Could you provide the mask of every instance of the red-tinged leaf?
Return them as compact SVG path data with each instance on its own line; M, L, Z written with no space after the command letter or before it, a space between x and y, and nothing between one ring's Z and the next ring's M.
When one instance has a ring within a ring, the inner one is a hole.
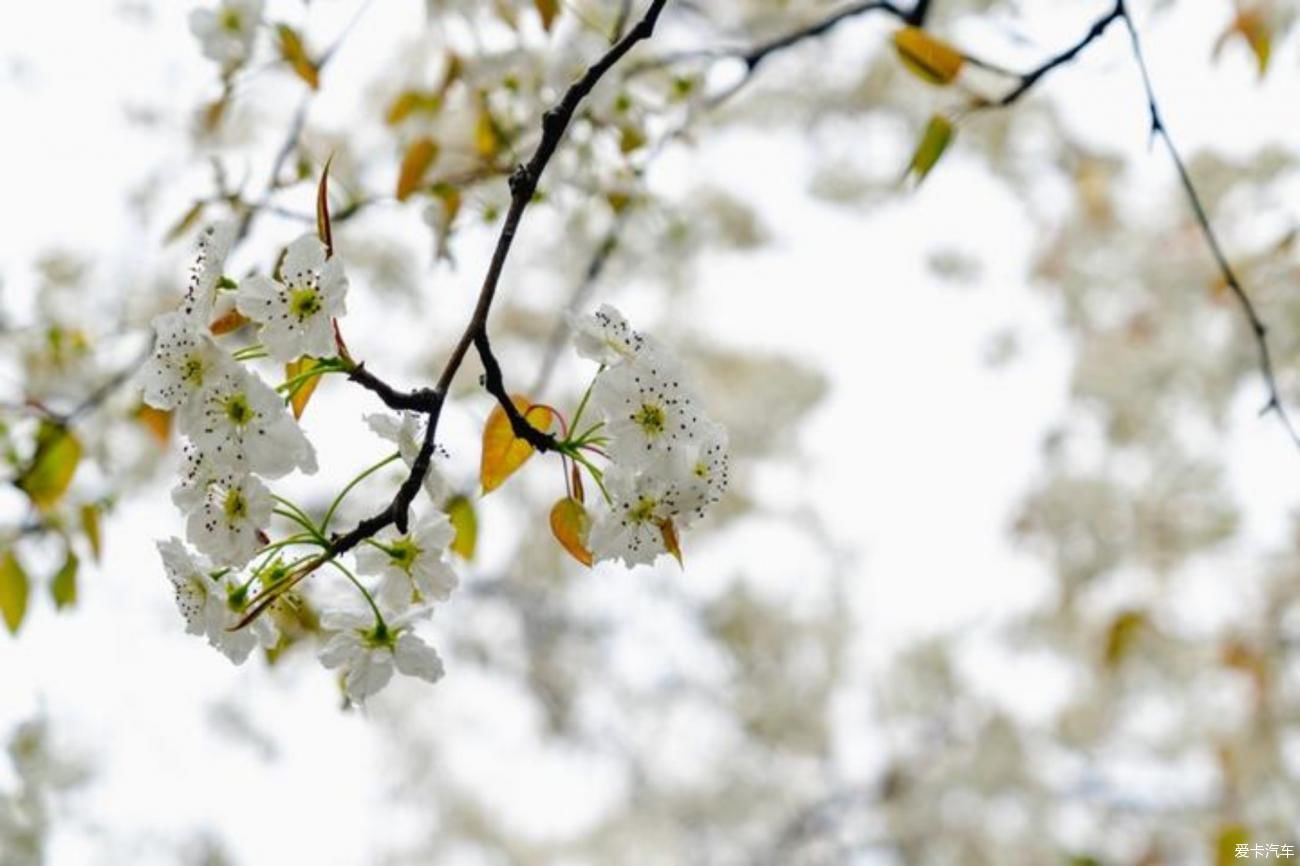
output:
M290 402L295 420L300 419L312 395L320 383L322 376L318 374L307 378L296 385L290 392ZM298 360L285 364L285 379L287 383L299 376L309 373L320 365L319 361L308 356L302 356Z
M48 511L58 503L68 488L79 464L82 452L81 444L71 432L61 426L44 421L38 432L36 451L30 465L17 481L17 485L26 493L34 505L41 511Z
M247 324L250 320L236 309L232 309L212 322L209 327L212 334L218 336L232 332Z
M433 139L426 136L416 140L409 145L402 159L396 190L396 196L399 201L404 201L419 188L438 154L438 145Z
M572 496L580 503L585 503L585 492L579 465L575 461L571 467L571 482Z
M328 177L333 155L331 154L322 170L318 186L316 204L316 216L318 236L325 249L326 260L333 256L332 229L328 197Z
M142 403L135 412L135 417L149 432L161 447L166 447L169 441L173 416L171 412L157 409Z
M554 22L560 11L560 5L558 0L534 0L534 5L540 17L545 30L550 31Z
M553 535L565 550L575 559L589 568L594 560L587 544L591 522L583 504L574 498L566 497L556 502L550 512L549 521Z
M96 562L100 561L102 550L102 542L100 524L100 507L92 503L83 505L80 510L79 517L82 530L93 557Z
M0 615L3 619L10 634L16 634L25 616L29 592L29 580L13 551L9 549L0 560Z
M676 558L680 565L684 565L680 542L676 527L672 520L668 519L660 522L659 527L666 550Z
M516 438L508 416L498 404L493 409L484 428L480 475L480 479L484 493L490 492L498 487L533 455L534 449L526 440ZM537 429L548 433L553 423L553 414L549 408L534 405L524 396L512 395L511 400L518 411Z
M942 115L936 114L930 120L910 162L908 172L916 177L918 183L924 180L948 148L953 138L955 130L950 121Z
M73 550L67 549L64 563L52 579L50 586L51 595L57 611L75 604L77 599L77 577L79 561Z
M278 24L277 29L281 57L286 61L297 75L314 90L319 88L319 65L309 57L300 34L287 24Z
M478 529L477 515L472 501L464 495L455 495L447 502L445 510L456 534L449 548L467 561L472 560L476 549Z

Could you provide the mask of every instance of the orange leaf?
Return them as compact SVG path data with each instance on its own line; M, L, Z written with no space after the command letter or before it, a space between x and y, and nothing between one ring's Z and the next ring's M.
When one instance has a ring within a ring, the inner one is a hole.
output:
M572 557L588 567L592 566L593 556L585 544L590 530L590 519L583 505L575 499L566 497L556 502L550 513L550 525L554 536L557 540Z
M666 550L676 558L680 565L684 565L680 543L676 528L671 519L660 521L659 527Z
M236 309L232 308L230 311L213 321L209 326L212 334L218 336L235 331L250 321Z
M283 59L288 62L295 73L314 90L319 88L319 65L308 56L301 37L293 28L285 24L279 24L277 30L280 40L280 52Z
M516 437L508 417L501 406L497 405L493 409L484 428L480 478L484 493L490 492L498 487L532 455L534 450L529 443ZM549 408L534 405L523 395L512 395L511 400L518 411L536 428L548 432L553 422L553 414Z
M161 446L166 447L170 437L170 431L173 417L171 412L160 410L142 403L135 413L136 419L142 424Z
M399 201L405 201L421 184L428 170L438 155L438 144L430 137L421 137L413 142L407 149L402 160L396 191L396 196Z

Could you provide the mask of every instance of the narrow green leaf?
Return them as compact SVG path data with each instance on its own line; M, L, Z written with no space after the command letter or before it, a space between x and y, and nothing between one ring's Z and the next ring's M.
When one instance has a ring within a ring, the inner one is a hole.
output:
M79 560L73 551L69 548L63 565L53 578L50 587L53 600L57 610L75 604L77 599L77 576L79 564Z
M61 426L50 422L43 422L38 432L36 452L29 467L17 481L18 486L25 491L38 510L47 511L58 503L70 484L80 461L82 450L80 443L73 434Z
M13 552L9 549L0 560L0 612L10 633L16 634L26 614L29 589L28 577Z
M915 175L918 183L924 180L943 155L953 139L955 129L950 121L942 115L936 114L930 120L910 162L908 173Z

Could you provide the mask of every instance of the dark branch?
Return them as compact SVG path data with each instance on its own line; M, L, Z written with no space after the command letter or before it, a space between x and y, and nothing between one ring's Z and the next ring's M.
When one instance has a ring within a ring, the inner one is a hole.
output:
M432 414L441 403L441 395L430 389L419 389L409 392L398 391L365 369L364 363L358 363L349 373L348 378L376 394L388 407L397 411L407 411Z
M1015 102L1031 89L1043 78L1057 68L1071 62L1092 43L1102 36L1112 23L1125 15L1121 3L1095 21L1081 39L1071 46L1029 71L1020 75L1020 81L1014 89L1000 99L996 104L1003 107L1008 106Z
M921 0L911 12L907 12L888 0L871 0L871 2L859 2L846 7L821 20L756 46L738 55L745 62L749 75L770 55L802 41L823 35L844 21L865 14L878 11L885 12L909 24L913 23L913 17L925 17L928 0Z
M559 444L553 436L537 429L521 414L510 397L505 387L500 366L491 349L486 330L481 330L476 333L474 342L484 368L483 384L486 390L496 398L510 422L515 436L527 442L536 450L542 452L556 450Z

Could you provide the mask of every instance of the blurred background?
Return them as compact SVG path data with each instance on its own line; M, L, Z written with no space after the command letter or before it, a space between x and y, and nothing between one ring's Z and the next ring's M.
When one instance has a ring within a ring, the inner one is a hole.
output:
M818 0L670 1L657 30L593 92L547 172L506 269L490 329L511 388L572 407L591 377L568 343L563 312L610 303L683 357L709 411L731 430L732 488L704 524L683 538L684 565L580 567L551 539L545 513L563 488L538 458L492 496L478 497L479 436L492 404L467 362L440 426L448 478L473 505L478 542L428 631L448 670L436 685L400 678L362 709L347 707L335 675L319 667L311 618L277 649L238 668L184 632L153 543L184 528L169 499L180 451L166 417L142 411L135 371L155 315L176 305L203 224L230 215L249 222L226 273L270 268L284 244L311 227L317 176L331 154L335 245L352 279L345 328L352 354L407 388L431 383L469 315L508 201L507 172L533 148L539 115L646 5L615 0L269 0L244 60L222 67L190 30L191 2L73 0L9 10L1 34L0 431L9 482L31 465L42 420L65 419L81 448L68 488L40 504L12 482L0 492L0 593L8 593L0 662L0 864L312 864L1213 864L1282 858L1300 842L1300 535L1294 518L1300 453L1272 414L1254 343L1151 125L1138 68L1120 22L1006 108L971 108L1009 93L1022 73L1079 41L1113 6L1106 0L933 0L924 27L969 56L952 80L926 82L899 60L896 16ZM1283 402L1300 399L1296 8L1287 0L1136 0L1131 5L1161 110L1224 249L1267 324ZM381 405L339 376L321 384L301 422L320 453L320 474L277 482L276 490L315 510L385 449L360 419ZM957 131L928 174L912 158L935 114ZM349 502L345 523L381 508L400 474ZM430 165L411 164L423 139L439 146Z

